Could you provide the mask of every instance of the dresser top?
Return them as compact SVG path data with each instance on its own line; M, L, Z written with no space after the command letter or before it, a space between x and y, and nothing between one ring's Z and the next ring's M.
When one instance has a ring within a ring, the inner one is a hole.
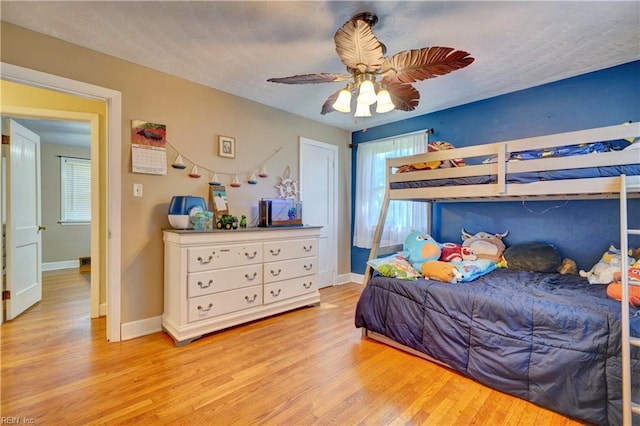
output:
M193 229L181 229L167 228L161 230L164 232L170 232L180 234L227 234L232 233L255 232L275 232L289 230L321 229L323 226L312 226L305 225L301 226L289 226L267 227L257 227L239 228L234 230L216 229L204 231L197 231Z

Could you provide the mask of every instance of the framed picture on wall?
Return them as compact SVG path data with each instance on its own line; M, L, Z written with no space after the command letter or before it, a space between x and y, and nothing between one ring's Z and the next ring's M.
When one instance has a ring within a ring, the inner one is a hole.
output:
M236 142L235 138L226 136L218 136L218 154L220 157L235 158L236 156Z

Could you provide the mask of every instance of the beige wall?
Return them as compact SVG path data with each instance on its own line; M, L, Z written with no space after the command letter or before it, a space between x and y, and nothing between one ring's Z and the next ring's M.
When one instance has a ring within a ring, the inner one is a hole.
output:
M258 198L276 196L275 186L288 165L294 178L298 179L298 137L303 136L339 147L339 206L339 235L338 274L347 274L350 270L350 252L349 241L350 171L349 132L306 119L102 54L2 22L0 59L5 62L101 86L122 92L123 128L122 169L122 230L121 255L122 321L128 322L161 315L163 302L163 249L161 229L168 226L166 215L169 201L174 194L206 195L208 175L198 179L189 178L186 172L170 168L164 177L131 173L130 120L140 119L167 125L167 139L181 153L204 167L223 173L246 172L260 164L278 149L283 148L265 164L270 175L254 186L244 183L241 188L227 190L232 213L247 214ZM215 141L218 135L234 136L237 141L236 159L216 157ZM144 195L141 199L132 196L133 183L143 183ZM173 161L175 151L168 149L169 162ZM230 175L219 175L228 186Z
M46 228L46 232L42 232L42 263L70 261L77 261L79 257L91 256L91 242L90 225L63 225L59 224L60 216L60 156L90 158L90 150L86 148L48 143L41 139L41 165L42 223Z

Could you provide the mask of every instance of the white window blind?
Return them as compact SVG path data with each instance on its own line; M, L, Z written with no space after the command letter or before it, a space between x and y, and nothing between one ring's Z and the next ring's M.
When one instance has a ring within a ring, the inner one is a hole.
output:
M74 158L61 156L61 220L62 223L85 223L91 221L91 165L89 159Z
M428 141L425 132L388 139L359 144L357 154L357 168L355 201L354 246L370 249L382 206L386 184L385 159L427 152ZM406 201L392 201L387 212L387 218L380 244L382 246L401 244L412 229L419 230L426 230L427 222L427 212L425 203L418 203Z

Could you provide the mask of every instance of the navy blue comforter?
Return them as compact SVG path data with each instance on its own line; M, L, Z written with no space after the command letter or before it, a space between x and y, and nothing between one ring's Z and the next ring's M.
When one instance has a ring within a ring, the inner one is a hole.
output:
M469 283L450 284L429 280L405 281L375 276L363 290L356 309L355 324L384 335L406 346L413 348L447 364L454 369L491 387L525 399L552 410L595 424L621 424L620 303L607 297L604 285L589 285L585 279L578 276L549 273L530 273L500 269ZM640 399L640 349L632 348L632 375L635 379L632 394L635 400ZM640 315L631 318L631 335L640 336Z

